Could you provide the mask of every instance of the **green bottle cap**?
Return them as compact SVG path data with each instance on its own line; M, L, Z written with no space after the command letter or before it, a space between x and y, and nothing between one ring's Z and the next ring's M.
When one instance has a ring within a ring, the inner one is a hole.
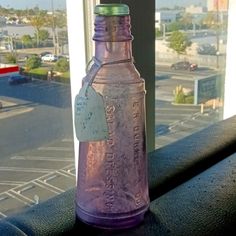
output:
M95 5L94 14L105 16L116 16L129 15L129 9L128 5L124 4L100 4L96 6Z

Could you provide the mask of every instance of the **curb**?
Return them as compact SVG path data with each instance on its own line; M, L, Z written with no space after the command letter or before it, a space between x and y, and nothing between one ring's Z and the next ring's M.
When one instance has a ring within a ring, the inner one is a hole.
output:
M3 105L1 109L0 110L0 120L3 119L4 119L18 115L28 112L30 112L35 109L32 107L25 107L23 106L19 108L12 110L11 111L11 106L16 106L17 104L12 102L8 102L3 100L0 100L0 101L2 104ZM8 108L5 108L6 107Z

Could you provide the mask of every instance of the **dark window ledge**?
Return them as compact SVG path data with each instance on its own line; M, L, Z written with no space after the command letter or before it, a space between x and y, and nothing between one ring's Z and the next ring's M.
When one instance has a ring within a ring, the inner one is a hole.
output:
M236 115L234 117L221 121L187 137L184 138L169 145L149 153L149 186L150 196L152 200L158 197L182 183L202 172L227 157L236 152Z
M144 222L135 228L117 232L109 232L92 228L80 222L76 222L74 204L75 189L70 190L31 208L26 211L0 221L0 235L8 236L15 235L82 235L99 236L103 235L140 236L169 235L235 235L236 229L236 116L229 119L222 121L188 137L155 151L149 154L149 178L150 196L151 200L150 209L146 215Z

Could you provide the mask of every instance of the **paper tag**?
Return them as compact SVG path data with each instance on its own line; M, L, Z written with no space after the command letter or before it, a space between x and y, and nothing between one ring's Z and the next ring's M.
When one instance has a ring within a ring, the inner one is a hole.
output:
M108 126L106 120L104 104L102 96L94 90L92 86L88 85L88 83L85 83L78 94L75 99L75 127L77 139L80 141L93 141L104 140L108 139Z

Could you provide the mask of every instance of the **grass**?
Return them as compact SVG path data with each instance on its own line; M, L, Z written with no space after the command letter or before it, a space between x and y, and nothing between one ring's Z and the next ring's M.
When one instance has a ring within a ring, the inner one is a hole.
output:
M44 80L47 80L47 76L48 74L49 68L41 67L33 69L32 69L29 71L25 73L33 77ZM68 70L67 72L61 73L59 74L61 75L55 75L57 76L53 77L55 81L61 82L64 83L70 83L70 73Z
M40 75L47 75L48 71L48 69L41 67L33 69L32 69L28 72L30 73Z
M48 71L46 68L40 67L38 68L32 69L27 72L26 73L32 77L39 79L45 80L47 79L47 75Z
M65 72L60 75L61 76L56 76L55 79L57 81L65 83L70 83L70 72L68 71L69 72Z

